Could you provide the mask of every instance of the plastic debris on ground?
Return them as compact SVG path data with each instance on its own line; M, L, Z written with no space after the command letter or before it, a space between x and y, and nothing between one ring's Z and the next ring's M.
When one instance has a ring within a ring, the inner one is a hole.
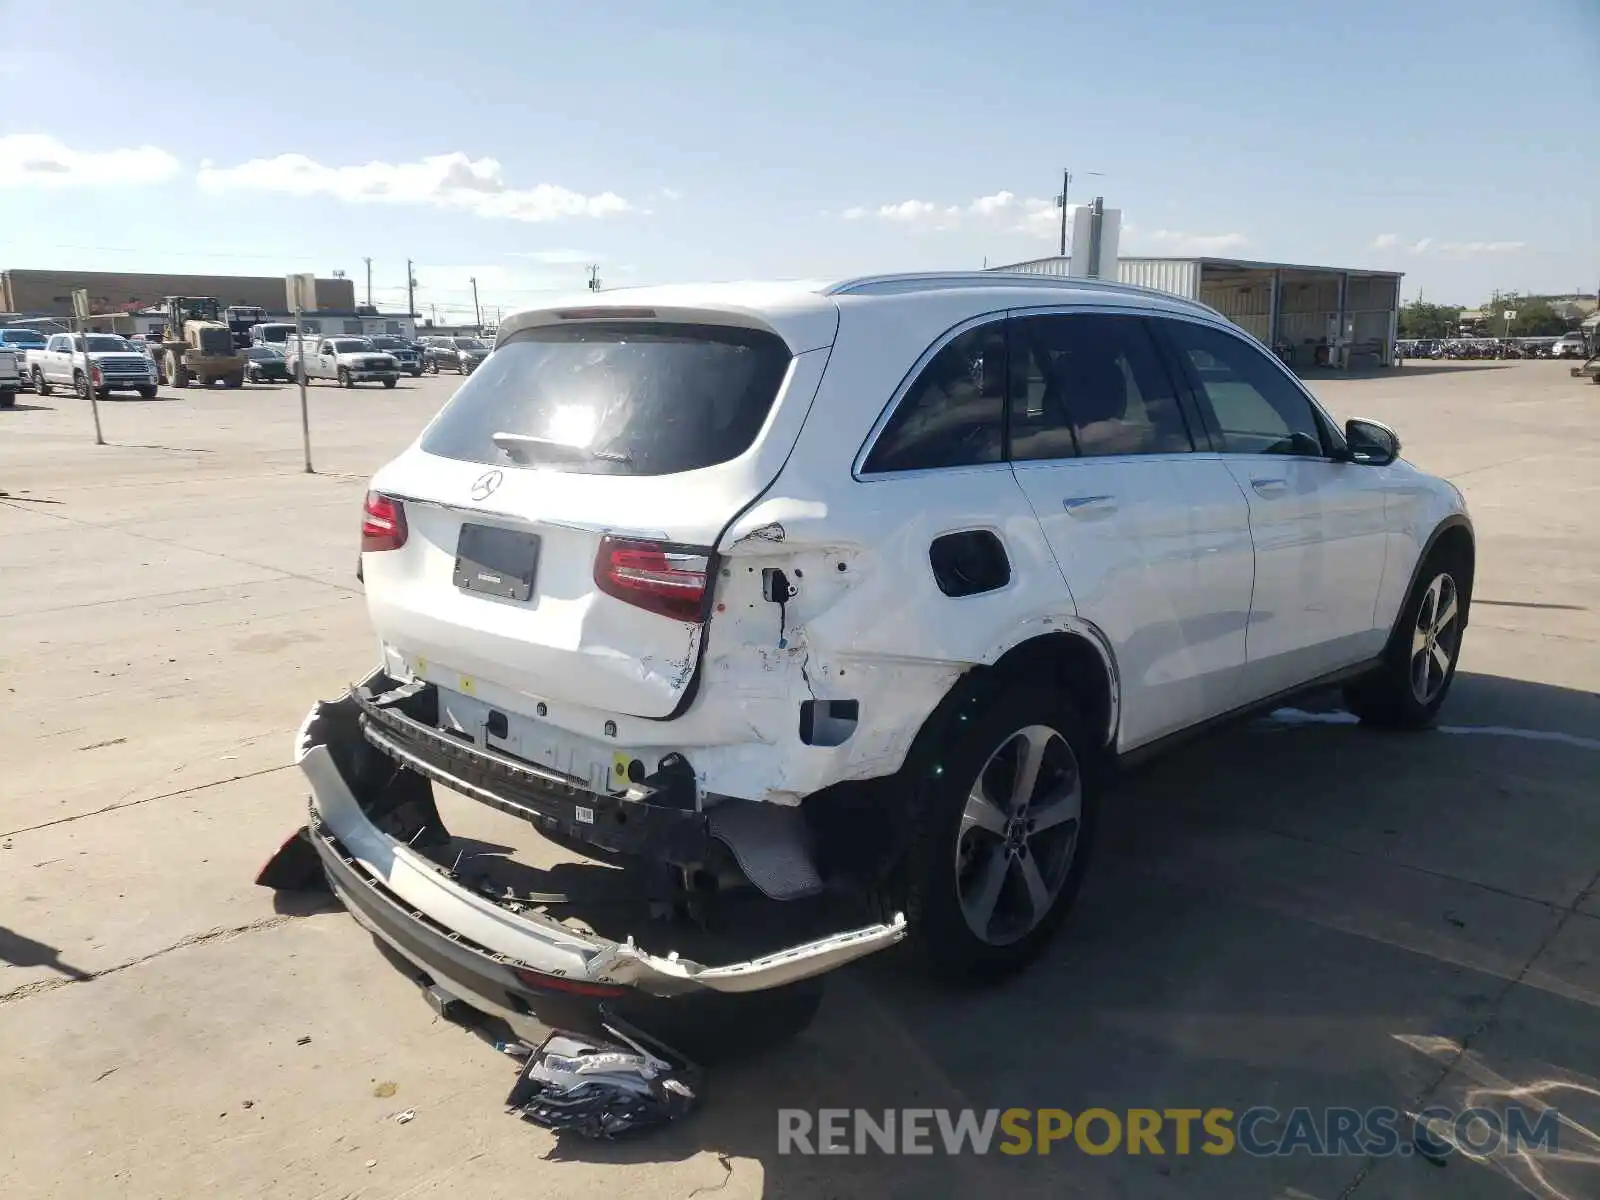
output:
M554 1032L530 1054L506 1102L509 1110L544 1128L589 1138L609 1139L666 1125L689 1114L701 1100L703 1070L644 1033L609 1020L602 1027L618 1041L610 1042L578 1033Z

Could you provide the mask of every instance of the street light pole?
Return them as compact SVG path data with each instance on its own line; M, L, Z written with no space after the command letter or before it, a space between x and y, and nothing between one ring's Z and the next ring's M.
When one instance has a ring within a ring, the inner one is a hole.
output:
M474 304L475 318L478 332L481 336L483 329L482 312L479 303L477 284L476 277L470 277L469 281L472 287L472 291L474 299Z

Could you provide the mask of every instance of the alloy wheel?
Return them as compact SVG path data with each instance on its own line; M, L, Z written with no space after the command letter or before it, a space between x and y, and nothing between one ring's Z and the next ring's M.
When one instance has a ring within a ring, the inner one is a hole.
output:
M1413 634L1409 664L1409 675L1413 696L1424 707L1435 698L1443 687L1458 649L1460 637L1458 592L1453 576L1441 572L1430 582L1420 605Z
M972 933L988 945L1005 946L1021 940L1042 923L1060 895L1074 861L1082 817L1083 794L1079 764L1069 744L1057 730L1044 725L1030 725L1007 736L988 758L970 788L956 843L956 888L962 912Z

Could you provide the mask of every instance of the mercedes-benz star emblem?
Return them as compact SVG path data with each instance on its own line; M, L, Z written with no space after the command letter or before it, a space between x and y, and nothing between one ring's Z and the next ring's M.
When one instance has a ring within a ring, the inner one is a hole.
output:
M498 469L493 469L480 476L473 484L470 490L470 497L476 501L483 501L493 494L503 481L503 472Z

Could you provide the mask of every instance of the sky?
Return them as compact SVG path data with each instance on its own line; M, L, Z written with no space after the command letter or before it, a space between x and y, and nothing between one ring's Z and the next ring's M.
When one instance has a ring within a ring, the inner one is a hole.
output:
M1474 305L1498 291L1565 293L1600 284L1600 0L1096 1L811 0L803 5L480 0L472 5L356 0L333 6L91 1L55 6L0 0L0 267L274 274L344 270L383 309L404 310L406 259L415 260L418 311L442 320L471 320L473 277L488 315L582 288L594 263L605 287L668 281L849 276L880 271L978 268L1055 254L1062 170L1072 170L1071 202L1100 197L1123 214L1121 254L1219 256L1405 271L1404 297Z

